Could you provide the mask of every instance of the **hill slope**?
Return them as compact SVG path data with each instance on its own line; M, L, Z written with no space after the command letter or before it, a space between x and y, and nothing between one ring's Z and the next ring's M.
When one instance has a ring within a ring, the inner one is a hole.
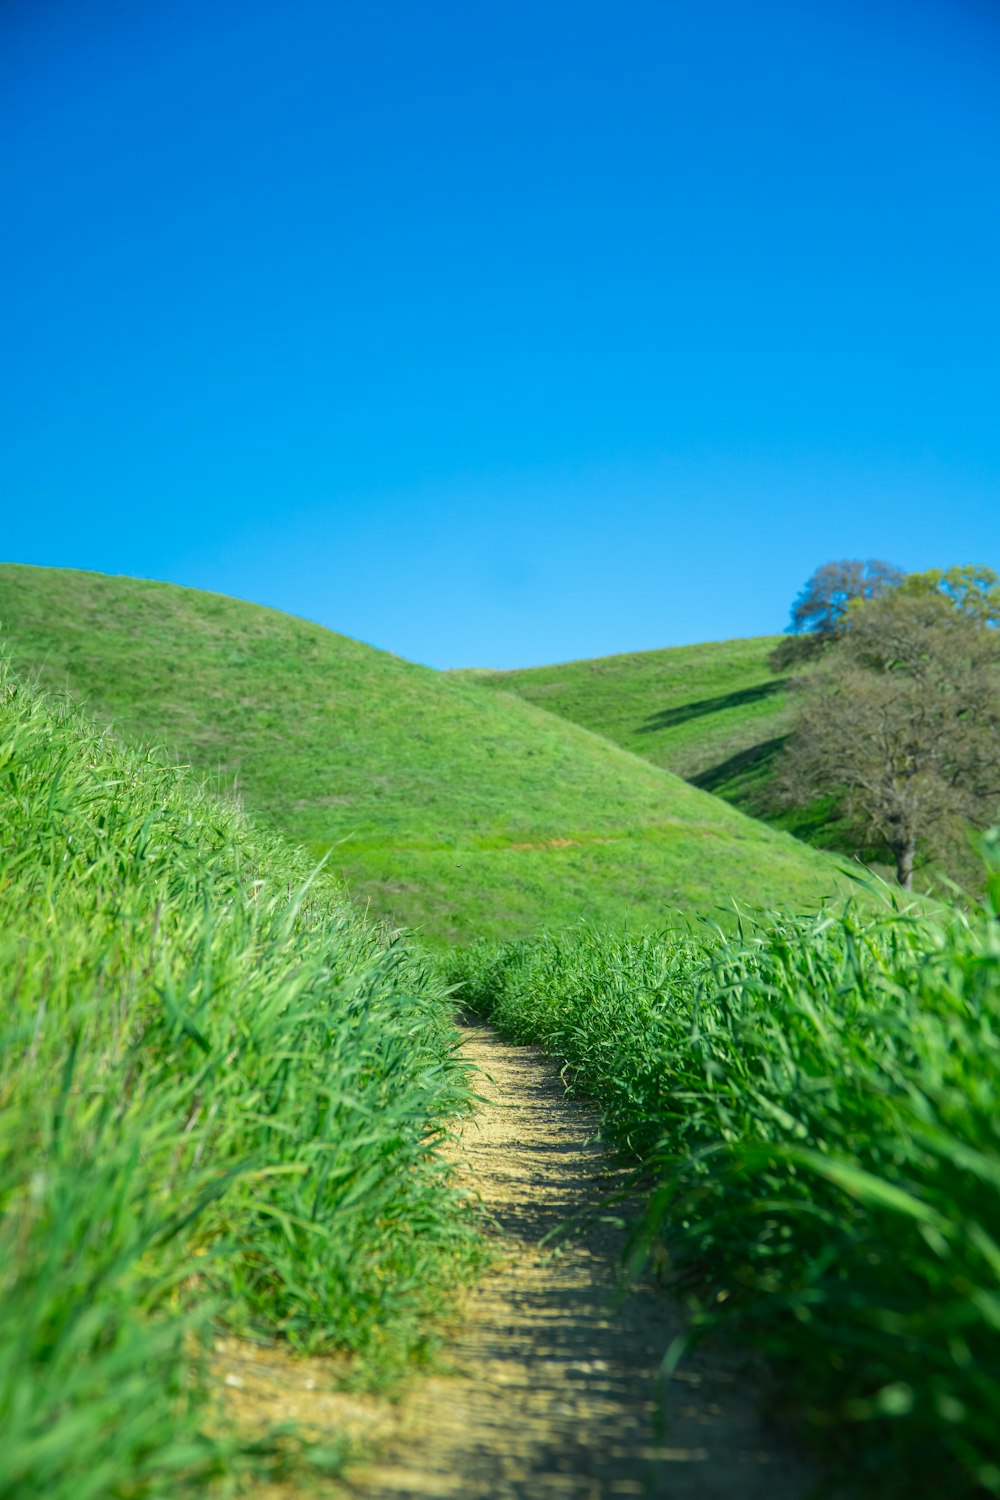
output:
M470 1098L446 988L414 954L380 934L327 878L311 882L309 861L200 788L193 776L115 741L66 704L54 705L13 677L0 648L0 1100L0 1265L0 1493L12 1500L176 1500L268 1491L284 1444L232 1442L205 1359L213 1337L227 1329L308 1347L362 1355L352 1375L383 1378L414 1358L426 1367L428 1330L482 1257L469 1201L436 1148Z
M744 902L802 907L840 884L834 863L615 745L518 698L403 661L307 622L217 595L106 575L8 565L0 567L0 623L16 663L75 696L127 734L154 740L201 770L238 785L249 808L318 854L332 848L331 863L374 908L440 939L516 935L586 916L604 922L663 925L673 908L714 912L732 894Z
M834 816L830 799L820 799L802 808L776 814L768 794L776 759L790 730L792 712L790 675L772 673L767 659L780 638L772 636L706 643L504 672L474 671L454 674L492 689L513 692L530 702L588 728L742 809L819 847L849 853L853 846Z
M743 786L754 769L767 764L782 742L789 719L788 677L771 673L767 658L779 637L762 637L634 653L505 672L456 673L488 687L511 691L541 707L603 735L657 765L729 797L738 803L745 794Z

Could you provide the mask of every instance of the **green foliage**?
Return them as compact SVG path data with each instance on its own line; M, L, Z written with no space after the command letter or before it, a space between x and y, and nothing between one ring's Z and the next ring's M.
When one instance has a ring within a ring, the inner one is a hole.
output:
M901 589L904 595L917 598L940 597L946 600L961 614L981 625L1000 625L1000 580L994 570L984 565L967 565L910 574L905 579Z
M468 1096L445 995L417 958L352 911L333 882L198 787L189 774L117 745L68 708L55 707L16 680L0 660L0 998L0 1491L14 1500L200 1494L213 1475L254 1460L204 1436L205 1385L197 1349L212 1320L312 1349L352 1350L375 1379L423 1349L428 1320L475 1255L472 1227L435 1145Z
M929 574L920 589L896 588L878 599L852 601L838 636L804 689L791 736L776 773L775 788L792 806L817 795L832 795L859 836L883 840L894 853L899 884L910 886L915 854L933 852L953 877L962 876L966 826L982 828L995 816L1000 798L1000 636L967 593L964 604L934 585Z
M574 940L478 947L455 957L452 974L470 1005L484 1010L515 1040L541 1042L601 1104L618 1141L641 1162L649 1205L635 1244L692 1296L697 1327L727 1322L771 1356L812 1427L843 1458L851 1478L880 1497L1000 1492L1000 1053L1000 929L995 906L976 915L935 920L896 908L745 923L741 937L619 939L584 930ZM993 901L1000 897L1000 837L992 835Z
M528 934L544 921L556 926L587 916L602 922L660 926L673 907L709 911L730 892L781 904L809 905L838 886L836 865L602 739L513 697L406 662L301 620L215 595L134 580L71 571L0 566L0 619L18 665L85 702L92 713L237 787L251 811L328 861L361 901L437 941Z

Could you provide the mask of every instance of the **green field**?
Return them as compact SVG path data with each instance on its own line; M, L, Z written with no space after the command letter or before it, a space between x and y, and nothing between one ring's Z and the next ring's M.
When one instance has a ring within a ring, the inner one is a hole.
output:
M709 789L737 799L755 767L763 767L789 728L788 676L773 674L767 660L780 637L760 637L634 653L503 672L476 671L456 674L500 690L511 691L545 709L603 735L632 752L692 781L704 777Z
M260 1430L249 1443L221 1427L203 1357L220 1326L262 1340L354 1355L354 1374L380 1382L422 1354L434 1318L480 1258L475 1217L435 1148L469 1098L466 1071L456 1059L448 995L419 958L365 920L327 875L314 879L309 860L202 790L191 774L119 745L69 708L55 708L11 675L0 655L0 1002L0 1492L11 1500L102 1500L106 1497L201 1495L215 1478L272 1475L295 1462L295 1443ZM337 1445L327 1454L309 1450L306 1471L338 1463Z
M789 673L772 673L767 659L781 637L758 637L625 654L505 672L471 671L454 674L492 689L509 692L591 730L733 804L746 813L792 833L812 845L849 855L856 849L827 798L806 807L777 811L770 791L775 762L789 732L794 706ZM881 851L864 850L866 856L878 856Z
M550 673L558 715L509 691L510 675L438 674L288 616L210 594L94 574L1 567L0 622L17 666L0 659L0 990L5 1016L0 1048L0 1489L15 1500L196 1495L342 1465L344 1444L323 1449L275 1432L251 1441L221 1426L204 1355L218 1329L347 1356L352 1378L378 1384L425 1359L441 1313L483 1258L478 1224L436 1148L471 1097L450 1017L456 991L516 1041L540 1043L602 1108L608 1132L637 1170L634 1252L693 1306L695 1331L724 1322L767 1357L792 1410L847 1470L848 1485L880 1499L1000 1494L996 1417L1000 1386L1000 833L987 837L988 904L965 910L819 900L853 888L833 861L563 714L593 710L702 778L777 735L786 687L765 675L768 640L571 666L576 699ZM424 928L438 947L432 959L347 901L338 871L375 911ZM684 657L689 673L654 713L647 697ZM734 918L730 895L773 915ZM239 790L252 818L205 782ZM588 674L605 682L606 699L587 694ZM652 727L627 729L642 703Z
M236 786L251 811L318 855L332 848L331 867L348 879L355 898L438 941L513 936L586 918L614 925L661 926L680 913L719 913L736 901L804 909L843 884L836 863L615 744L519 698L403 661L310 623L217 595L99 574L6 565L0 568L0 626L18 666L48 686L65 690L123 733L154 741L224 786Z
M516 1043L542 1043L577 1089L596 1099L648 1196L633 1243L636 1260L651 1259L674 1292L692 1299L696 1329L726 1325L767 1355L796 1414L842 1471L845 1491L896 1500L907 1497L1000 1495L1000 1000L1000 834L993 833L992 904L967 918L871 909L800 920L781 914L738 938L622 937L594 931L528 944L471 947L454 955L449 971L464 999Z

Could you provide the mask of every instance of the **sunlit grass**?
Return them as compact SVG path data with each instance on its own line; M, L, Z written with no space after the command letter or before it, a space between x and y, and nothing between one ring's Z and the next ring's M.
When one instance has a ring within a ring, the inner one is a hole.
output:
M829 797L793 809L776 807L772 784L778 758L793 724L794 697L790 672L773 673L768 659L781 638L772 636L701 643L528 668L509 672L458 673L487 688L509 692L601 735L662 768L673 771L751 815L790 832L813 846L853 856L858 845ZM890 856L880 848L865 848L865 860L886 862Z
M893 909L747 923L742 934L631 940L584 931L571 940L474 948L452 962L467 1002L488 1012L508 1036L545 1045L602 1104L616 1139L640 1164L649 1204L634 1246L694 1298L695 1328L725 1320L770 1355L805 1418L876 1495L1000 1493L1000 928L994 909L939 919ZM1000 900L1000 874L993 875L993 902Z
M349 908L334 882L199 788L188 774L117 745L69 709L54 707L14 679L0 661L0 996L0 1493L20 1499L198 1494L223 1473L265 1464L204 1420L207 1390L198 1349L214 1325L348 1354L373 1381L422 1355L433 1318L476 1257L474 1225L435 1146L469 1096L445 996L417 958Z
M601 923L660 928L679 909L712 912L732 895L796 908L814 904L840 885L838 864L588 731L521 700L408 662L308 622L221 596L159 584L67 570L0 565L0 627L20 668L83 702L101 720L156 744L227 786L235 784L250 812L304 845L349 880L355 898L436 942L468 941L472 936L521 936L588 917Z

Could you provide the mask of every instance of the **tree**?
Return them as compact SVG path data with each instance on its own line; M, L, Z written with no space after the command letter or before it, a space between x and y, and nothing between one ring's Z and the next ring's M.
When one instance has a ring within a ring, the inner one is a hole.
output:
M901 586L905 594L921 598L936 594L951 602L955 608L981 625L1000 626L1000 578L990 567L970 565L952 567L945 570L935 569L907 575Z
M910 888L918 849L939 855L956 845L969 822L983 828L995 816L1000 795L1000 636L978 608L963 608L964 600L937 586L895 587L873 599L855 599L848 607L826 657L803 687L803 702L776 781L779 798L790 806L833 793L859 836L875 836L891 848L900 885Z
M903 582L904 573L893 565L880 560L844 560L825 564L816 570L792 605L790 624L787 628L790 638L779 645L771 655L772 670L779 671L818 656L837 638L843 627L849 607L853 601L878 598Z

